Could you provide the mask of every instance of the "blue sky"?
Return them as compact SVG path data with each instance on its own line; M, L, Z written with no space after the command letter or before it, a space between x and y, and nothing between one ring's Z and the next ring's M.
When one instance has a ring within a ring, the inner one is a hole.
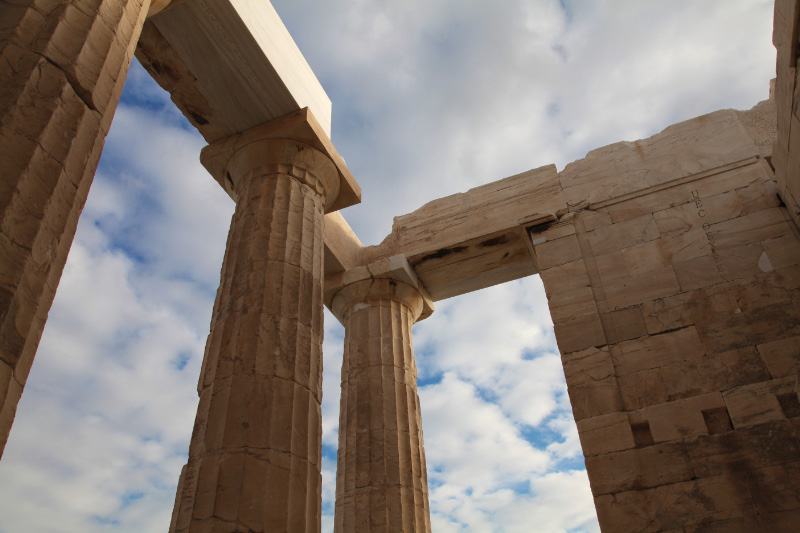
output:
M279 0L275 6L333 102L332 139L362 187L364 202L342 212L365 244L378 243L391 229L392 217L410 212L431 200L553 162L559 169L593 149L613 142L647 137L675 122L728 106L745 110L766 97L775 57L771 42L772 2L759 0L639 1L508 0L499 2L457 1ZM133 65L0 467L0 532L164 532L169 522L180 467L185 461L197 402L196 385L233 204L197 161L203 141L138 64ZM543 289L537 276L438 303L436 313L414 329L434 531L441 531L594 532L598 529ZM326 313L323 418L323 531L331 531L343 329Z

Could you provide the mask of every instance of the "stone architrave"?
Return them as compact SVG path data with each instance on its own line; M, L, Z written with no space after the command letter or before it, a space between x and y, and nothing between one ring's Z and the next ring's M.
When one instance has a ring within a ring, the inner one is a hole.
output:
M150 5L150 0L80 0L66 1L20 0L0 2L0 79L4 80L0 91L0 285L0 456L3 450L77 226L140 33Z
M387 273L385 277L373 277L374 268L366 267L367 275L342 287L332 298L330 307L346 328L342 373L335 516L335 532L382 531L431 531L425 456L424 452L420 405L416 382L416 368L412 343L412 326L426 308L430 314L430 299L401 255L405 265L404 277Z
M215 177L221 172L230 183L230 191L236 202L198 389L200 400L187 464L181 475L170 532L201 531L218 532L319 531L321 507L321 398L323 315L323 218L343 186L342 167L322 146L287 136L302 137L297 131L320 131L311 114L297 113L208 146L200 157Z

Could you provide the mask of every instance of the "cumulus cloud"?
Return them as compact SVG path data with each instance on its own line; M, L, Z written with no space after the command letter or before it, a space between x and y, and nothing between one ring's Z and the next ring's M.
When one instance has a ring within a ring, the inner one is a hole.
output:
M724 107L748 108L765 97L776 59L771 44L772 3L768 0L677 0L673 2L543 0L535 2L406 1L402 2L275 0L275 6L333 101L333 140L364 190L364 203L343 212L363 242L378 243L390 230L392 219L433 199L552 162L562 166L604 144L648 136L675 122ZM163 531L169 521L179 470L186 456L197 400L196 385L233 204L197 161L203 142L141 68L135 64L115 120L0 468L0 532ZM541 281L529 278L438 303L435 315L414 327L434 531L598 531L598 527ZM326 312L323 399L323 532L332 530L343 330Z

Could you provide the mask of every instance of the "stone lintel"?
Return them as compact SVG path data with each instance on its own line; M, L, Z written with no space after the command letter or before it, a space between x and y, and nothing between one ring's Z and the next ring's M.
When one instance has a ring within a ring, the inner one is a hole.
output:
M174 91L191 82L203 97L182 102L176 101L187 116L197 115L201 119L194 122L197 126L210 126L217 132L211 142L306 107L310 107L326 133L330 135L332 105L330 100L272 5L267 1L239 0L174 0L167 6L157 5L147 23L156 29L167 45L149 49L156 54L143 63L155 68L157 81L174 96Z
M266 140L279 139L298 141L320 151L332 161L336 167L339 175L338 191L328 191L326 212L331 212L360 203L361 195L360 187L327 135L315 118L309 108L304 108L236 134L209 145L201 151L201 162L214 178L236 202L236 176L228 170L234 154L242 148L252 143Z
M386 297L402 299L404 291L417 293L421 296L422 304L417 321L422 320L430 316L435 309L433 301L406 258L401 253L392 257L384 258L365 266L361 266L325 277L324 288L324 302L334 315L344 324L346 314L351 306L358 303L359 298L369 296L370 287L362 282L374 280L389 280L396 283L392 285L391 294L387 292Z
M400 254L404 255L429 293L432 300L437 301L528 276L537 272L527 241L527 227L540 221L553 219L566 211L567 206L564 200L555 165L548 165L430 202L413 212L395 218L392 233L378 245L365 248L361 256L362 265ZM333 274L326 264L326 274Z

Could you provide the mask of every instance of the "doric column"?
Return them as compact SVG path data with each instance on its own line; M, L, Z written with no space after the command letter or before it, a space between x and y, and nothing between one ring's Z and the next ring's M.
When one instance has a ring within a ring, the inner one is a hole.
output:
M406 272L413 275L373 277L377 269L368 267L369 274L366 278L347 284L332 297L331 309L346 327L342 374L335 514L335 532L383 531L392 532L431 531L426 468L419 401L416 382L417 375L412 344L412 326L427 307L426 317L432 310L429 299L406 263Z
M201 160L216 178L224 183L236 202L198 388L200 399L187 464L182 471L170 531L179 532L318 532L320 528L321 498L321 396L323 317L322 283L324 278L323 217L335 202L340 189L348 186L340 157L315 140L320 128L305 109L204 148Z
M0 0L0 211L0 456L3 450L77 226L147 11L151 0L76 0L70 1Z

